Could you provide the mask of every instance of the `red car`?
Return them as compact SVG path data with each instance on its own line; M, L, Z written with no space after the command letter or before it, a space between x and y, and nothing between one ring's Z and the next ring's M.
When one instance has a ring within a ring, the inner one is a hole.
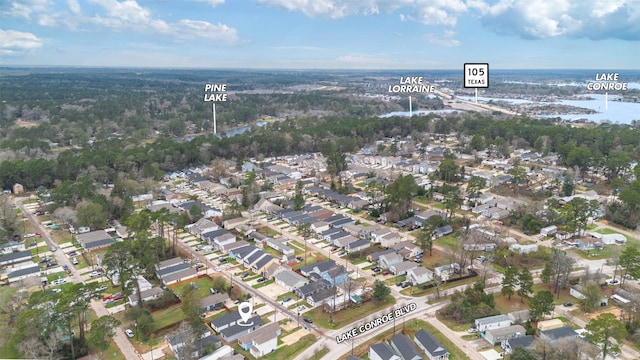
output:
M39 232L35 232L36 237L37 236L41 236L41 233Z
M120 294L121 295L117 295L111 298L112 301L116 301L120 300L124 298L124 296Z
M384 270L383 275L388 275L391 273L389 271L385 271Z

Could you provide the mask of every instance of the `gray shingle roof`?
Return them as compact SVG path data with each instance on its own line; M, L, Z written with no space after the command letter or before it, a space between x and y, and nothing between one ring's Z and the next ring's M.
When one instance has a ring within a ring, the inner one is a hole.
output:
M445 355L448 351L428 332L421 328L415 335L414 339L417 343L421 344L424 348L432 357L436 357Z

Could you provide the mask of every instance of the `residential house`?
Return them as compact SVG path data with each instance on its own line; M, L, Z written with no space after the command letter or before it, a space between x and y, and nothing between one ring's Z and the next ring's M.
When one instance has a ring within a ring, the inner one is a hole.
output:
M513 311L508 313L507 316L512 320L512 324L521 324L525 323L530 320L530 312L527 308L523 310Z
M217 293L208 296L200 300L199 302L202 312L213 311L219 309L223 306L225 301L229 300L228 294L224 293Z
M506 315L502 314L498 315L476 319L475 322L475 327L480 333L484 332L488 330L501 328L506 327L512 325L511 319Z
M523 326L519 325L513 325L509 326L495 329L490 329L485 331L480 334L486 340L493 346L500 344L504 341L510 339L526 335L526 330Z
M558 231L557 226L553 225L546 227L540 229L540 235L543 236L553 236Z
M408 240L406 240L391 246L391 248L395 249L397 253L405 259L409 259L417 257L418 255L422 253L422 249L419 246Z
M164 267L161 269L156 270L156 277L161 280L162 279L167 276L171 274L177 273L186 269L190 269L190 263L181 262L173 265Z
M442 281L447 281L453 274L457 273L461 270L459 264L457 263L453 263L451 264L439 266L434 268L434 272L435 276L439 277Z
M390 266L389 269L391 273L397 276L406 274L407 271L418 267L418 264L412 261L404 261Z
M275 283L283 287L289 291L293 291L305 285L309 284L309 280L306 278L298 274L290 269L285 269L275 274L274 279L275 279Z
M381 342L383 343L378 343L370 346L368 355L370 360L403 360L391 347L387 342Z
M33 276L39 276L41 271L39 264L34 264L31 266L25 267L12 271L7 274L7 279L9 283L13 283Z
M177 207L182 211L189 211L195 206L199 207L204 218L209 218L222 217L222 212L218 209L213 208L199 201L185 201L178 204L177 203Z
M105 230L97 230L94 231L76 235L76 241L82 246L85 251L91 251L107 247L116 242Z
M407 275L405 280L414 286L422 285L432 280L434 275L433 271L423 267L416 267L406 271Z
M349 252L354 252L363 250L370 247L371 244L370 244L369 240L363 239L362 239L349 243L345 246L345 250Z
M310 274L316 272L314 273L320 274L327 271L332 268L336 266L335 261L331 260L323 260L325 261L320 261L310 265L305 266L300 269L300 273L304 276L309 277Z
M144 303L146 302L161 298L164 294L164 290L159 287L152 287L152 288L140 292L140 297ZM139 297L137 293L128 296L129 303L132 307L138 304Z
M194 268L189 268L181 271L164 276L161 280L164 285L167 286L179 282L195 279L197 278L197 272Z
M319 221L312 223L310 226L310 230L317 234L319 234L325 231L330 229L330 224L324 221Z
M194 223L185 226L185 230L194 235L200 237L205 233L219 229L219 226L211 220L205 218L201 218L201 219Z
M225 229L218 229L201 234L201 238L211 244L214 248L218 250L222 250L224 246L237 241L236 236L229 232Z
M423 358L413 343L406 335L401 334L397 334L391 338L390 343L391 346L396 353L399 354L402 360L422 360Z
M505 352L507 354L512 354L515 348L534 349L535 347L535 338L531 335L523 335L523 336L507 339L501 343L501 347Z
M12 252L0 255L0 267L6 267L21 263L23 262L32 261L33 256L30 250L26 250L18 252Z
M378 262L380 267L387 269L390 269L391 266L397 264L401 263L404 259L399 255L395 253L388 253L390 254L385 254L379 257Z
M330 285L327 281L322 280L318 281L311 282L298 288L294 290L294 294L300 298L306 298L311 295L322 290L330 287Z
M206 332L201 336L192 335L192 331L188 330L187 331L175 334L166 338L170 348L174 353L175 357L179 360L199 358L202 354L207 344L212 344L217 348L223 344L218 337L208 332Z
M235 311L216 319L215 319L210 323L213 330L219 333L225 341L230 342L235 340L244 335L252 332L258 329L262 324L262 320L259 316L255 316L249 319L246 323L242 321L239 312Z
M574 339L578 337L578 333L574 329L568 326L561 327L545 331L539 331L539 338L542 340L547 342L551 344L556 344L563 340Z
M415 335L414 340L416 344L420 349L424 351L428 359L433 360L444 360L449 358L449 353L435 338L432 334L421 328Z
M380 244L382 247L389 248L393 247L397 245L401 242L401 236L399 233L395 232L389 232L381 237L380 240Z
M276 321L265 325L250 333L239 337L238 339L238 343L245 351L249 351L254 357L258 358L271 353L277 349L278 343L278 337L281 333L279 325Z
M156 270L160 270L184 263L183 259L179 257L175 257L170 259L164 260L160 262L156 265Z
M343 248L350 244L358 241L358 238L355 237L345 232L340 232L340 234L347 234L347 236L344 236L337 239L332 242L332 244L336 247Z
M320 306L327 300L335 296L336 294L336 288L324 288L306 297L307 302L310 306L314 308Z
M435 233L434 235L438 238L441 237L448 235L452 233L453 233L453 228L449 225L445 225L447 226L444 226L436 228Z
M395 250L391 249L387 249L367 255L367 259L369 262L378 263L379 261L379 257L386 254L395 253Z

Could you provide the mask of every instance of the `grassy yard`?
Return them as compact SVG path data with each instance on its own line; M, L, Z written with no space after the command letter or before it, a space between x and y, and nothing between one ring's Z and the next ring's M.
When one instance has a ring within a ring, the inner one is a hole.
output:
M366 302L360 306L338 311L333 316L333 323L330 323L330 317L328 313L324 312L322 308L316 308L305 313L305 317L311 318L318 326L329 329L337 329L366 317L367 316L373 314L382 309L395 303L396 299L391 296L388 296L383 303L373 300Z
M271 284L275 283L275 280L271 279L266 281L265 281L261 283L258 283L252 286L255 289L261 288Z
M181 308L179 304L177 304L162 310L157 311L152 314L154 321L152 329L152 332L161 329L165 327L179 322L185 319L185 315Z
M210 295L209 289L213 286L213 281L207 277L203 277L194 282L183 284L176 287L172 288L173 292L180 298L191 288L195 290L198 294L197 298L200 300Z
M481 279L478 277L472 277L464 280L453 282L447 282L440 285L440 292L442 296L446 292L450 289L462 285L469 285ZM418 297L437 293L436 288L432 287L427 289L422 289L418 287L410 287L400 291L400 293L404 295L408 295Z
M316 342L316 337L312 334L308 334L300 339L294 344L286 346L281 346L273 352L260 358L263 359L272 360L289 359L294 359L297 355ZM252 359L254 358L249 352L244 350L237 344L232 347L239 353L246 357L244 358Z

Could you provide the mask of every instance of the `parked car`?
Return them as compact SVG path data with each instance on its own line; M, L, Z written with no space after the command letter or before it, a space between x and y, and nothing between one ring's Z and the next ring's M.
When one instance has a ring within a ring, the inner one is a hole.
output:
M48 262L46 265L47 269L48 268L54 267L58 265L58 263L54 261L50 261L52 262Z
M259 283L265 282L263 281L267 280L263 277L260 278L256 281Z
M285 297L283 300L283 302L287 302L293 299L290 297Z
M385 271L384 270L383 275L388 275L391 273L389 271Z
M64 278L60 278L62 279L57 279L52 281L51 284L53 286L55 286L63 284L67 282L68 281Z
M311 324L313 323L313 320L310 318L307 317L303 318L303 320L304 321Z
M96 288L96 291L102 291L107 290L108 287L105 285L101 285L103 286L98 286L100 287Z
M567 302L564 303L563 306L568 307L574 306L573 305L573 303L567 301Z
M69 258L70 257L76 256L77 254L78 253L74 250L68 253Z
M133 338L134 337L134 333L131 329L127 329L126 328L125 333L129 338Z
M609 285L616 285L620 284L620 280L618 279L609 279L605 282Z
M74 265L78 265L79 264L79 260L78 262L77 258L74 257L72 260L72 264Z
M242 277L243 279L249 276L250 275L246 272L245 272L241 275L241 279Z
M478 332L477 328L473 327L471 328L470 328L466 331L469 333L474 333Z
M90 275L91 278L100 276L102 275L102 271L98 270L95 270L91 272Z

